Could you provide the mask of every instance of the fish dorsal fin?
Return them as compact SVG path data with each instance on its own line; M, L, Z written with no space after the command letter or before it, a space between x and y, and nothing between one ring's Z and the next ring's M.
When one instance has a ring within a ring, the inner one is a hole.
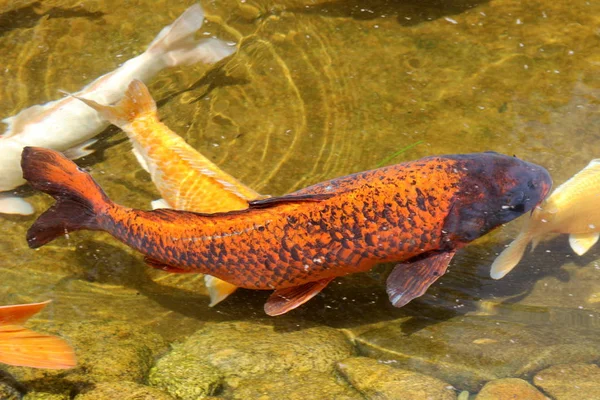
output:
M14 305L0 306L0 326L5 325L21 325L34 315L38 313L52 301L48 300L44 302Z
M0 363L18 366L23 366L36 368L55 369L66 369L76 367L76 359L73 349L63 340L54 336L42 334L22 327L17 325L0 326Z
M144 262L153 268L172 273L189 273L196 272L193 270L184 269L177 266L173 266L151 258L149 257L145 257Z
M334 196L334 193L320 193L318 194L286 195L278 197L273 197L251 201L249 203L250 209L257 209L268 208L276 206L281 204L301 202L317 202L326 200Z
M172 151L176 153L178 157L188 163L189 166L197 171L201 174L211 178L218 182L223 188L223 190L235 195L243 200L250 200L259 199L265 197L240 182L235 178L221 169L215 164L207 158L188 145L179 147L173 147Z
M426 257L413 262L398 264L387 278L387 293L392 304L396 307L401 307L405 305L413 299L424 294L431 284L432 284L445 273L450 262L456 251L449 252L435 253Z
M265 313L270 316L275 316L283 314L300 306L315 296L329 284L333 278L328 278L320 280L306 283L298 286L275 290L268 299L264 307Z
M600 233L596 232L590 232L592 233L576 234L571 234L569 237L569 242L571 247L575 253L581 256L587 252L591 247L597 243L600 237Z

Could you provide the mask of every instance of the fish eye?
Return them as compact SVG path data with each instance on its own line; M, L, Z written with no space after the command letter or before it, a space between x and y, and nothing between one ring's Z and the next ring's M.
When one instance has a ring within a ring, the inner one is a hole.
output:
M534 184L533 180L529 180L531 181L528 181L527 185L529 189L535 189L536 187L535 182Z

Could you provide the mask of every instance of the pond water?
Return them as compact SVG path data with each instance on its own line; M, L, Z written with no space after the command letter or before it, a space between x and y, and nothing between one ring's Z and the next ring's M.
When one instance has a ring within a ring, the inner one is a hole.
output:
M28 249L24 232L53 200L24 186L19 190L37 209L33 216L0 215L0 305L54 300L28 327L64 336L75 348L80 366L68 371L46 371L0 365L1 398L52 399L194 399L209 396L226 399L389 399L600 398L600 338L600 245L580 257L572 252L564 235L542 243L502 280L491 280L488 269L498 253L517 235L519 220L497 230L458 252L447 274L424 295L399 310L390 305L385 290L386 264L365 273L339 278L308 303L282 317L267 317L262 310L269 293L241 290L211 309L201 276L168 274L147 267L142 256L103 233L77 232L37 250ZM591 1L494 0L490 1L224 0L202 2L207 18L200 35L213 35L239 44L236 53L214 65L201 64L164 70L148 83L163 122L220 167L260 193L283 194L326 179L430 155L494 150L540 164L550 171L556 187L600 155L600 38L598 29L600 5ZM3 73L0 77L0 118L8 117L29 106L62 97L60 90L74 92L143 51L157 33L190 6L192 2L90 0L8 1L0 1L0 45ZM139 166L123 133L113 127L101 133L93 154L79 161L118 204L145 209L159 196L147 173Z

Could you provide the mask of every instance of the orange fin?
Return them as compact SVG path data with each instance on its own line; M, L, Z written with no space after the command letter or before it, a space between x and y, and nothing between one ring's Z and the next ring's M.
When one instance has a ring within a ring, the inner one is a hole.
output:
M392 304L396 307L401 307L405 305L413 299L424 294L431 284L432 284L445 273L450 261L454 255L455 251L450 252L436 253L427 257L414 262L398 264L387 278L387 293Z
M270 197L262 199L251 201L249 203L250 208L255 209L267 208L279 205L280 204L300 202L316 202L326 200L336 195L333 193L320 193L318 194L286 195L278 197Z
M318 281L310 282L298 286L275 290L268 299L264 307L266 314L270 316L275 316L283 314L300 306L315 296L329 284L334 278L327 278Z
M23 366L36 368L57 369L66 369L76 367L76 359L73 349L63 340L57 337L43 334L15 325L0 326L0 363L17 366Z
M104 118L120 128L138 118L142 115L149 114L155 115L156 111L156 105L146 86L140 80L134 79L129 85L124 97L117 103L113 106L99 104L95 101L76 96L74 97L85 103L99 113Z
M49 304L52 300L48 300L44 302L14 305L0 306L0 326L7 325L22 325L31 317L39 312Z
M175 266L169 265L157 260L147 257L144 258L145 263L149 265L150 267L172 273L189 273L198 272L193 270L185 269Z

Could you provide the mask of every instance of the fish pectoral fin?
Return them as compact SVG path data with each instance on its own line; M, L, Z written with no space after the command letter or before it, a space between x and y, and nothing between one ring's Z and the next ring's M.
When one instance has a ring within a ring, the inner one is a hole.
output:
M205 285L207 289L210 297L210 302L209 307L212 307L222 301L235 291L238 287L225 281L210 275L204 275Z
M265 313L270 316L275 316L283 314L300 306L315 296L329 284L334 278L328 278L317 281L309 282L298 286L275 290L268 299L264 307Z
M184 269L180 267L176 266L169 265L158 260L153 259L149 257L145 257L144 262L150 266L150 267L172 273L193 273L193 270Z
M587 252L591 247L597 243L600 237L600 233L596 232L580 234L571 234L569 237L569 242L571 247L575 253L581 256Z
M99 139L91 139L67 150L62 152L66 157L72 160L78 159L92 154L95 150L90 147L95 144Z
M76 367L76 359L73 349L64 340L54 336L39 333L22 327L17 325L5 325L0 327L0 363L18 366L23 366L36 368L55 369L66 369Z
M450 262L456 251L449 251L451 252L436 253L413 262L397 264L387 279L387 293L392 304L396 307L401 307L405 305L413 299L424 294L427 289L439 278L445 273Z

